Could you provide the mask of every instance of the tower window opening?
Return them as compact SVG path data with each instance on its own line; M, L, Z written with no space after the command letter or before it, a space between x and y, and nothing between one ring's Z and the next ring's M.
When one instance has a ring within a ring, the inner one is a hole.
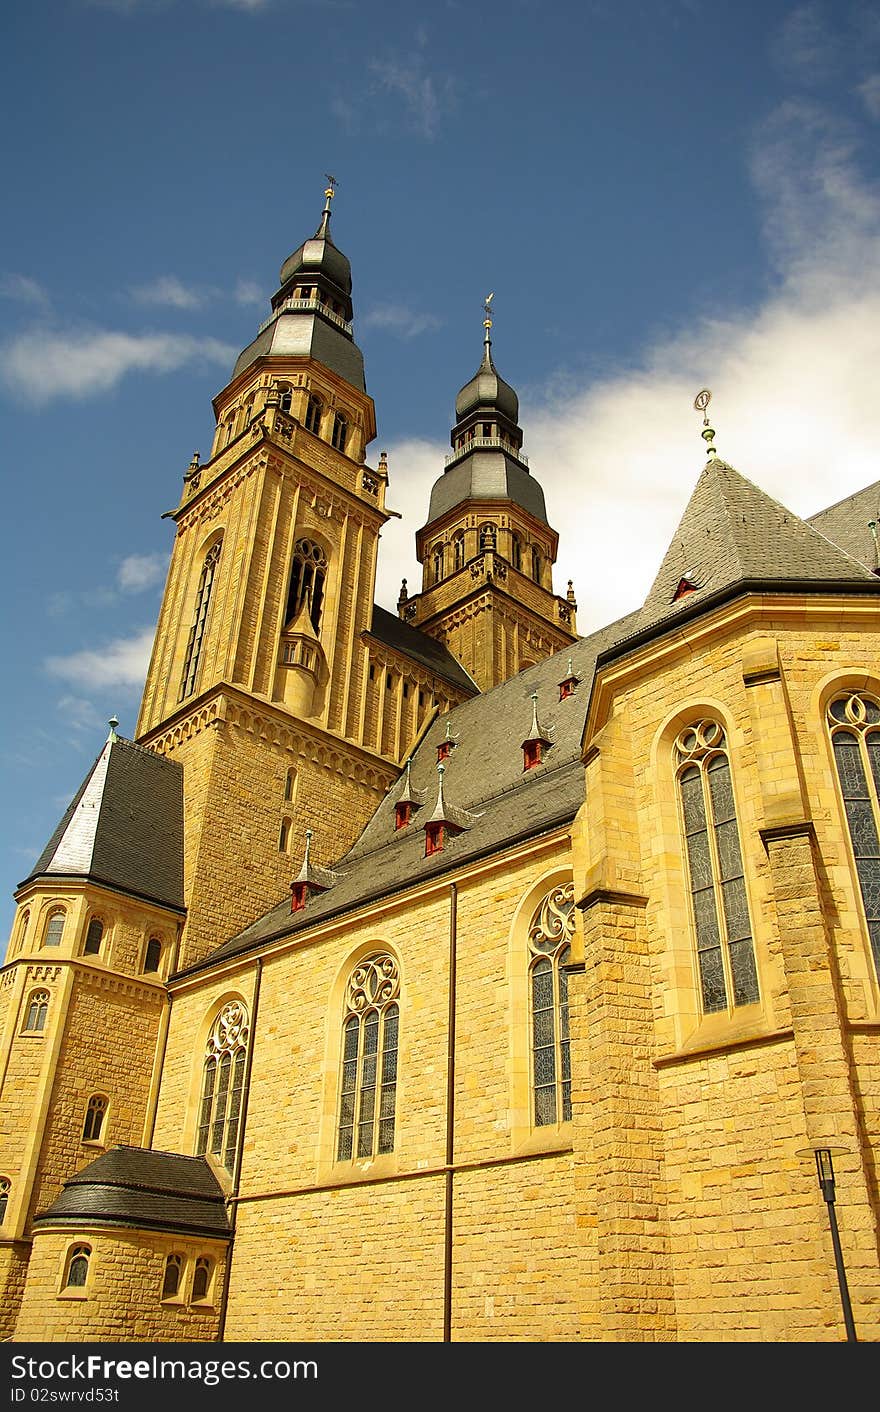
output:
M291 766L286 772L284 790L284 800L289 801L293 800L295 792L297 779L297 771Z
M217 540L206 555L201 572L197 593L193 621L190 631L179 697L181 701L193 692L195 686L218 562L221 550L221 541Z
M496 547L496 528L492 523L487 523L480 526L479 539L480 552L494 551Z
M485 438L491 438L492 434L492 425L485 422L482 426L482 436Z
M346 418L340 413L335 413L334 418L331 440L334 447L341 452L345 452L348 434L348 423Z
M465 543L463 533L458 533L453 540L453 566L455 571L459 570L464 566L465 558Z
M321 546L310 540L302 539L296 542L285 614L285 627L289 628L294 624L307 600L309 605L309 616L314 632L318 632L320 624L327 564L325 553Z
M148 973L153 973L158 972L160 965L162 950L162 942L157 938L151 938L148 942L145 955L144 967L144 971Z
M444 556L443 545L437 545L432 552L432 575L434 583L440 582L443 578Z
M66 916L65 910L57 909L50 914L46 928L43 943L44 947L52 947L60 945L62 938Z
M282 385L280 392L279 407L282 412L289 414L291 410L292 400L292 391L290 386Z
M533 547L532 552L532 576L535 582L541 584L542 568L542 556L538 549Z
M282 853L288 853L289 847L291 832L292 820L288 818L284 818L280 824L278 850Z
M24 1027L24 1031L28 1033L42 1033L45 1029L49 1000L49 992L44 990L33 991L30 997Z
M522 566L522 543L520 537L515 533L511 533L510 538L510 557L512 566L517 570L521 570Z
M305 299L311 299L314 292L313 287L302 287L298 292L298 297Z
M100 953L104 929L103 922L96 918L92 918L88 925L84 947L84 954L88 955Z
M316 435L319 435L323 408L321 401L317 396L313 395L309 397L306 411L305 422L305 429Z
M88 1101L82 1137L83 1142L99 1142L108 1105L107 1097L100 1095L93 1095Z

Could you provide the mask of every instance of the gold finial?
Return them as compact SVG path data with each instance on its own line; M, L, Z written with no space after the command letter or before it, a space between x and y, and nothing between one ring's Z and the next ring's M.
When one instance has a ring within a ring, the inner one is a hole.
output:
M717 455L717 451L713 444L715 433L709 422L707 410L712 394L708 389L703 389L697 395L694 402L694 409L703 414L703 428L701 435L707 444L707 456L710 460Z
M325 209L329 214L330 204L335 194L338 183L336 177L325 172L325 178L327 182L327 187L324 193L326 201Z
M491 315L491 302L494 297L494 291L486 297L483 306L484 317L483 324L485 330L484 341L487 351L491 341L490 336L490 332L493 322Z

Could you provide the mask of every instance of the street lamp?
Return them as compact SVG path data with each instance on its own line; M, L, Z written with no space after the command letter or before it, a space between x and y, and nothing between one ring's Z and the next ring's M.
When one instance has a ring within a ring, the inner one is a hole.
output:
M835 1209L835 1183L832 1154L846 1152L845 1148L818 1147L801 1150L798 1155L814 1155L820 1189L827 1206L839 1289L846 1331L847 1341L858 1341L855 1328L841 1248Z

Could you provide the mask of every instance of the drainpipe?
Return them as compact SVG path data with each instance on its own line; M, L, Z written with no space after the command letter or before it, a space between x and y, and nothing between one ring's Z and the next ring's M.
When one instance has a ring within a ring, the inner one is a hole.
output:
M451 1342L453 1250L453 1176L454 1142L455 1049L457 913L457 884L450 883L448 1026L446 1119L444 1267L444 1305L443 1342Z
M255 976L245 1073L242 1096L241 1112L231 1194L227 1200L227 1207L231 1214L231 1234L216 1342L223 1342L224 1338L231 1279L237 1209L244 1145L257 1026L263 959L258 956L255 966Z

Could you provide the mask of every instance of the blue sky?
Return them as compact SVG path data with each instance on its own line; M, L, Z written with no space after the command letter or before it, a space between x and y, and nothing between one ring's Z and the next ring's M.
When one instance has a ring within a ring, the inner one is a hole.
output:
M45 0L5 8L5 212L0 239L0 389L6 529L5 584L0 887L8 930L14 887L27 873L100 747L113 712L131 736L172 538L169 520L191 452L211 446L211 400L265 315L282 260L318 223L326 171L338 177L333 237L353 262L355 322L380 431L367 460L388 449L394 519L382 536L378 599L393 608L402 575L419 585L412 544L443 462L455 394L479 364L483 297L494 290L496 365L519 392L526 450L561 538L555 588L573 578L584 633L641 602L704 461L693 397L708 385L719 453L795 511L807 515L877 478L876 378L880 359L880 10L865 3L725 3L695 0L577 4L561 0L435 0L431 6L350 0Z

